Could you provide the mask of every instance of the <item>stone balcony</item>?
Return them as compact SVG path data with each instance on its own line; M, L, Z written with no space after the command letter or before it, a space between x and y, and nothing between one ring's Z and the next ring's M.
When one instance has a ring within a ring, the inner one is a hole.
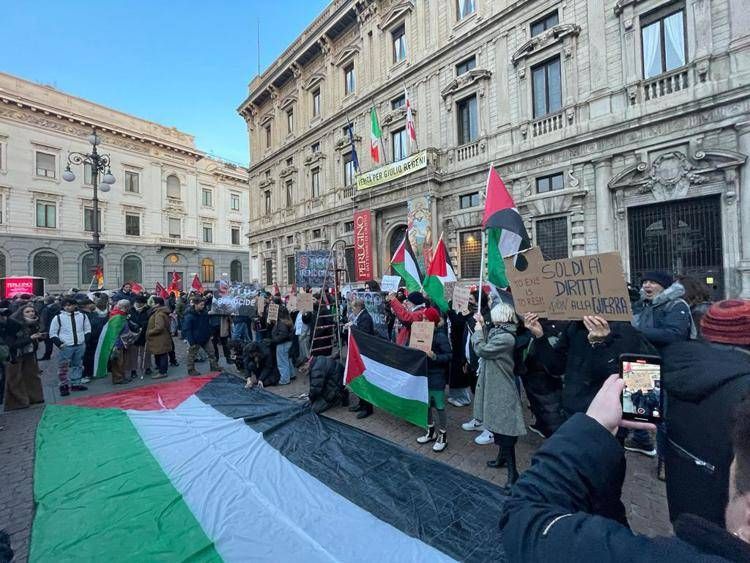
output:
M689 86L689 69L686 65L674 70L643 81L641 86L642 92L642 101L646 102L667 96L680 91L686 90Z
M191 249L198 250L198 240L179 237L160 237L156 240L161 248L174 248Z

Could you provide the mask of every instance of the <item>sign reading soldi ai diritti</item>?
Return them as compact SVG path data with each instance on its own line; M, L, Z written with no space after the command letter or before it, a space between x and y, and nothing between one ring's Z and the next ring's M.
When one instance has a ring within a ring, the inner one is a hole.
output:
M356 180L358 190L365 190L380 185L407 175L427 167L427 151L421 151L400 161L387 164L371 171L357 175Z

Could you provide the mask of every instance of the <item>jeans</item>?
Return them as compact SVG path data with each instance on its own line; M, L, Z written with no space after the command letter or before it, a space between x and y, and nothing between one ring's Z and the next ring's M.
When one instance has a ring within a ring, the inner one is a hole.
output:
M208 342L201 344L193 344L189 346L187 358L187 368L189 373L195 371L195 360L200 350L204 350L208 357L210 364L210 369L213 371L219 371L217 360L209 346Z
M168 360L169 356L168 352L163 354L158 354L154 356L155 363L159 374L167 374L168 368Z
M82 362L85 350L85 343L75 345L66 345L60 348L58 363L59 366L58 373L59 380L61 385L74 384L78 384L82 376Z
M294 374L294 368L291 360L289 357L289 352L292 345L291 341L277 344L276 349L276 356L277 364L280 374L280 384L285 384L289 383Z
M237 323L232 326L232 332L231 336L232 340L244 342L249 342L250 338L247 324L243 322L244 323Z

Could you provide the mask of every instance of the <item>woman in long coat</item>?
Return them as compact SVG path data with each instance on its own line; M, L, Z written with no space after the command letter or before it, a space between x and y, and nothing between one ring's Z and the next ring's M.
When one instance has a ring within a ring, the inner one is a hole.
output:
M39 319L33 306L29 304L20 308L11 318L21 325L16 333L10 360L6 365L6 371L4 401L5 410L12 410L26 408L33 404L44 402L41 378L36 357L36 353L39 341L44 339L44 333L40 333L40 326Z
M514 374L514 352L516 328L516 316L513 308L504 302L492 307L491 316L493 325L485 336L482 316L478 317L472 343L475 352L480 359L474 406L474 418L483 423L485 429L493 433L495 443L499 446L498 457L486 464L491 467L503 467L507 462L508 472L507 486L513 485L518 477L515 455L515 444L518 437L526 434L520 397Z

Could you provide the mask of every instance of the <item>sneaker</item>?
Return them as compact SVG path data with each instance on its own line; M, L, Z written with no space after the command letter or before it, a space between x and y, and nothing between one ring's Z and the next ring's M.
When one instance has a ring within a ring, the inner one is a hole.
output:
M68 385L60 385L59 389L61 397L62 396L67 396L70 394L70 390Z
M434 425L429 425L427 429L427 433L425 435L421 436L416 439L417 443L421 444L425 444L435 440L436 438L436 434Z
M175 361L176 362L170 362L170 366L177 367L181 366L180 365L179 362ZM206 361L204 360L195 360L198 361Z
M462 429L466 431L480 431L480 432L484 430L483 424L475 419L471 419L470 421L462 424Z
M534 423L536 424L529 424L528 427L529 430L544 439L548 438L548 435L546 433L538 423Z
M447 401L450 404L456 407L460 407L465 406L464 404L457 400L453 398L448 398Z
M71 384L70 389L72 391L76 392L85 391L89 388L85 386L80 384Z
M440 452L444 450L447 446L447 438L446 431L440 430L437 434L437 438L435 443L431 449L435 452Z
M80 383L86 385L84 384L88 384L91 382L91 378L85 377L84 377L80 379Z
M151 379L160 379L168 377L169 376L165 373L159 373L151 375Z
M639 453L648 457L655 457L657 454L656 450L653 445L654 444L648 443L644 444L635 441L629 438L625 442L624 446L625 450L636 453Z
M474 442L479 445L486 445L494 443L493 434L487 430L483 430L481 434L474 439Z

